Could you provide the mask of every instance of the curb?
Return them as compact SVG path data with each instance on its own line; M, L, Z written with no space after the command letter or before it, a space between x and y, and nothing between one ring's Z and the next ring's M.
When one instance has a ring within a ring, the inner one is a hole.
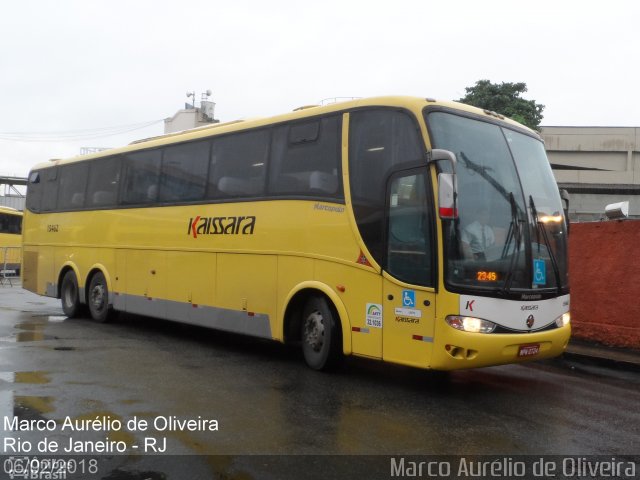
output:
M563 355L564 359L585 363L595 364L611 368L621 369L631 371L640 371L640 351L606 346L602 345L589 343L581 340L572 339L569 345Z

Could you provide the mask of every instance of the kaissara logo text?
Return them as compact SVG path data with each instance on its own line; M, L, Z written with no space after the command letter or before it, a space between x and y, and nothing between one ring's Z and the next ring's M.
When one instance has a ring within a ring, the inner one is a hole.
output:
M189 219L188 230L188 234L196 238L200 235L250 235L254 233L256 218L255 216L208 217L196 216Z

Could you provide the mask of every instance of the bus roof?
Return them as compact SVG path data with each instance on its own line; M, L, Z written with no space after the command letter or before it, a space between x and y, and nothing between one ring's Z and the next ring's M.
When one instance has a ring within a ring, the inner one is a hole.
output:
M0 213L4 213L13 215L22 216L23 212L11 207L4 206L0 206Z
M324 114L350 110L365 107L401 107L417 112L430 105L446 107L500 120L504 123L536 133L521 124L494 112L452 101L440 101L428 98L405 96L384 96L378 97L364 98L338 102L323 106L317 105L309 105L296 109L291 112L270 117L251 118L244 120L240 119L222 123L213 124L182 131L134 141L128 145L90 154L63 159L52 159L48 162L35 165L32 169L40 169L63 164L126 153L186 141L206 138L211 136L254 128L267 126L283 122L309 118Z

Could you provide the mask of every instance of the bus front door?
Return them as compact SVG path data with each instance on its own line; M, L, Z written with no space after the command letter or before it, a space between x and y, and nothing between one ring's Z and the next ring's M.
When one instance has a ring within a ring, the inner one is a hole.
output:
M385 273L384 284L384 301L383 305L384 317L383 342L383 360L424 368L430 364L433 343L435 310L435 293L413 288L399 284Z
M383 302L384 320L383 343L383 358L386 360L424 368L430 364L433 342L435 311L435 258L432 211L429 200L430 196L425 169L413 169L406 171L401 171L390 177L387 187L387 222L385 263L383 275Z

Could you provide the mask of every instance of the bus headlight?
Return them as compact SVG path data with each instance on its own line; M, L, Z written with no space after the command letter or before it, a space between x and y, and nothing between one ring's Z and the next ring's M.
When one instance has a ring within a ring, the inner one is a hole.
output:
M556 325L559 327L563 327L570 323L570 312L566 312L555 320Z
M463 331L475 333L492 333L496 327L496 324L487 320L473 317L459 316L447 316L445 320L447 324L456 329Z

